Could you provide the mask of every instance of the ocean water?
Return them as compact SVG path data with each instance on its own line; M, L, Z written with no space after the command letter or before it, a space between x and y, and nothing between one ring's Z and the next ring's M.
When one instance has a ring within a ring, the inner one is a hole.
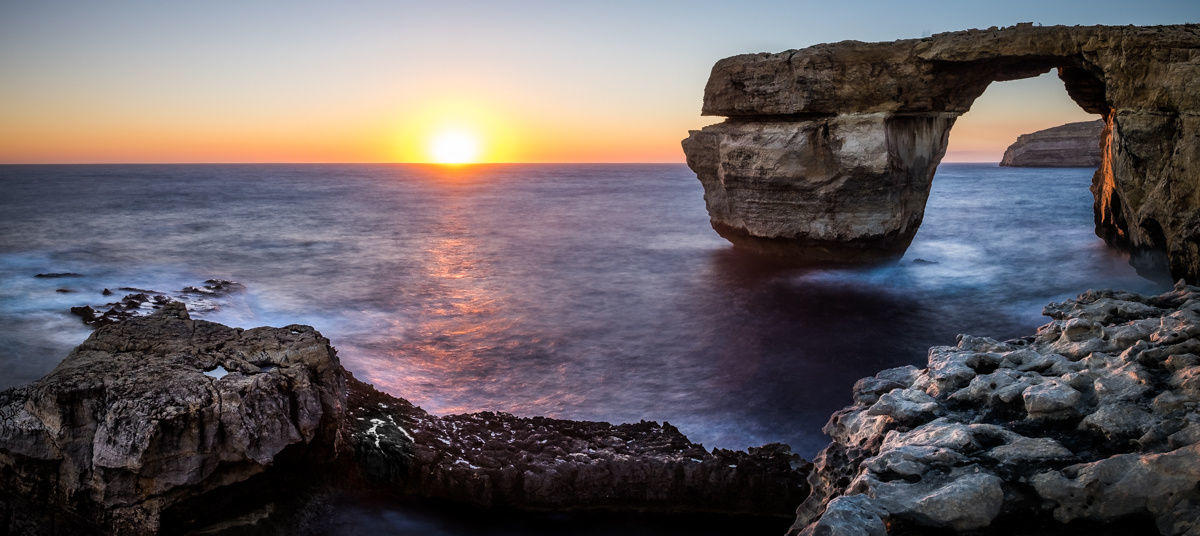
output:
M312 324L332 339L345 366L359 377L437 413L485 410L603 421L667 420L708 447L740 448L779 441L810 457L826 442L819 430L833 410L847 403L852 382L882 368L924 362L928 346L954 343L958 332L1002 338L1032 333L1044 304L1099 286L1154 293L1164 286L1137 276L1124 258L1093 235L1089 169L1006 169L980 164L943 164L937 172L924 223L906 257L898 264L866 269L793 269L736 251L709 228L699 183L684 165L493 165L450 167L411 165L144 165L0 166L0 388L32 381L52 369L90 331L66 311L73 305L104 303L101 289L128 286L170 291L214 277L242 282L246 291L218 300L219 309L195 316L238 326ZM51 279L33 277L43 272L78 272L82 277Z

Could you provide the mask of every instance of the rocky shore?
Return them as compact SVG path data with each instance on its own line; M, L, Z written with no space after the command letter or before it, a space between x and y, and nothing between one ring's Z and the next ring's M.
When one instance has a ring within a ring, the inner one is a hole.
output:
M814 536L956 533L985 534L1200 534L1200 288L1178 284L1173 291L1152 298L1118 291L1088 291L1074 300L1048 305L1043 312L1054 319L1029 337L1004 342L963 335L956 346L931 348L926 368L906 367L886 370L858 382L853 389L854 404L835 413L824 430L833 440L814 461L811 496L799 507L791 534Z
M1200 288L1180 283L1171 292L1150 297L1115 291L1092 291L1044 310L1052 320L1028 337L1005 341L962 335L956 346L931 348L926 368L910 366L886 370L853 386L853 404L835 413L824 430L833 440L810 465L781 444L740 451L706 450L666 423L607 424L493 413L436 416L356 379L342 368L330 342L309 326L239 329L190 318L183 304L171 301L153 313L100 327L47 377L0 394L0 532L16 534L320 533L321 511L338 498L368 494L394 501L429 500L489 511L587 511L795 518L791 535L971 534L1154 533L1200 535Z
M1100 147L1100 137L1104 129L1104 120L1096 121L1070 123L1018 136L1017 140L1006 149L999 165L1011 167L1082 167L1095 168L1103 162Z
M245 330L190 318L183 304L170 301L148 316L132 316L99 328L51 373L32 384L0 392L0 521L6 532L17 534L291 533L308 531L315 522L305 516L336 495L372 493L406 499L431 499L495 509L564 511L588 510L786 517L807 494L808 465L782 444L741 451L706 450L666 423L607 424L483 413L437 417L357 380L342 368L329 341L307 325Z

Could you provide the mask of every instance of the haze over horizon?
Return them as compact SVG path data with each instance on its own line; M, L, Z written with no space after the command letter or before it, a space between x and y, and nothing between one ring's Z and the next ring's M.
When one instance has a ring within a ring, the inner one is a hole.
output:
M732 2L594 3L516 2L427 4L366 1L342 4L217 2L202 4L48 2L0 4L0 163L281 162L427 162L447 153L453 161L506 162L683 162L679 142L690 130L721 120L699 115L704 85L715 60L740 53L783 50L842 40L884 41L1029 21L1041 24L1175 24L1200 21L1200 3L1179 1L1123 2L1022 2L963 4L867 2L834 7L814 2ZM1054 72L1033 79L993 84L955 126L945 161L995 161L1018 134L1093 117L1071 102ZM457 146L437 148L438 139L451 139Z

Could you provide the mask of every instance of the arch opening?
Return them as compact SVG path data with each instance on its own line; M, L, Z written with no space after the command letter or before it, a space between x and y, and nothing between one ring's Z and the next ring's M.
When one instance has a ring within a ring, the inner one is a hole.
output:
M942 162L953 163L983 162L996 163L1001 161L1004 151L1017 140L1019 136L1071 123L1096 121L1104 118L1102 114L1087 111L1069 95L1062 80L1052 71L1029 78L992 82L972 104L971 108L957 119L950 132L946 155ZM1092 142L1094 147L1099 147L1100 140L1098 135Z
M1094 234L1112 249L1127 254L1129 263L1140 276L1160 284L1172 282L1168 235L1157 221L1150 217L1128 223L1119 190L1115 186L1112 159L1115 114L1104 104L1105 84L1079 64L1067 63L1031 77L992 81L954 123L949 131L946 154L941 163L995 163L1008 156L1008 149L1023 152L1027 162L1012 166L1035 168L1078 168L1092 170L1089 192L1076 192L1060 201L1065 204L1077 203L1091 207ZM1085 165L1068 163L1085 152L1096 158ZM1127 230L1135 224L1139 242L1131 240ZM1085 130L1091 138L1069 137ZM1069 124L1078 127L1075 133L1066 128Z

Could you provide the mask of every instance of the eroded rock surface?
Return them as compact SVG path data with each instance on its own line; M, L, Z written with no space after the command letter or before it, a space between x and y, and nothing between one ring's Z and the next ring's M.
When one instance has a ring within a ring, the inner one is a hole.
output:
M833 441L814 461L813 494L799 507L792 534L815 535L886 534L884 527L901 534L942 530L1005 534L1044 534L1086 531L1097 534L1159 533L1166 535L1200 535L1200 288L1181 284L1172 291L1152 298L1119 291L1090 291L1073 300L1047 306L1045 313L1054 319L1031 337L1003 342L963 335L956 346L931 348L927 368L904 367L886 370L854 385L854 405L836 412L824 429Z
M1162 251L1172 274L1195 282L1200 277L1200 92L1194 82L1200 74L1200 26L1122 27L1025 26L962 31L888 43L841 42L772 54L748 54L722 59L714 67L705 90L703 114L728 117L727 121L693 132L682 142L688 163L704 185L706 203L714 229L736 244L804 260L864 261L898 257L906 249L922 220L933 174L945 151L950 128L991 82L1031 77L1056 68L1070 96L1085 110L1105 117L1100 139L1102 161L1093 180L1097 233L1111 244L1137 251Z
M615 510L676 513L689 512L769 516L786 515L809 493L806 481L810 465L784 445L774 444L742 451L706 450L669 425L650 422L614 425L609 423L521 417L490 412L435 417L406 401L378 392L368 384L352 381L346 435L352 439L356 462L369 484L408 495L465 502L478 506L528 510Z
M1095 168L1101 164L1100 136L1104 128L1104 120L1070 123L1018 136L1017 140L1005 150L1000 166L1021 167L1084 167Z
M259 476L291 450L301 452L300 460L316 459L333 453L343 411L345 386L343 372L328 340L307 325L243 330L189 318L182 304L170 303L153 316L133 318L99 329L48 375L32 384L0 392L0 510L10 532L17 534L68 534L92 531L119 534L155 534L171 507L216 489Z

